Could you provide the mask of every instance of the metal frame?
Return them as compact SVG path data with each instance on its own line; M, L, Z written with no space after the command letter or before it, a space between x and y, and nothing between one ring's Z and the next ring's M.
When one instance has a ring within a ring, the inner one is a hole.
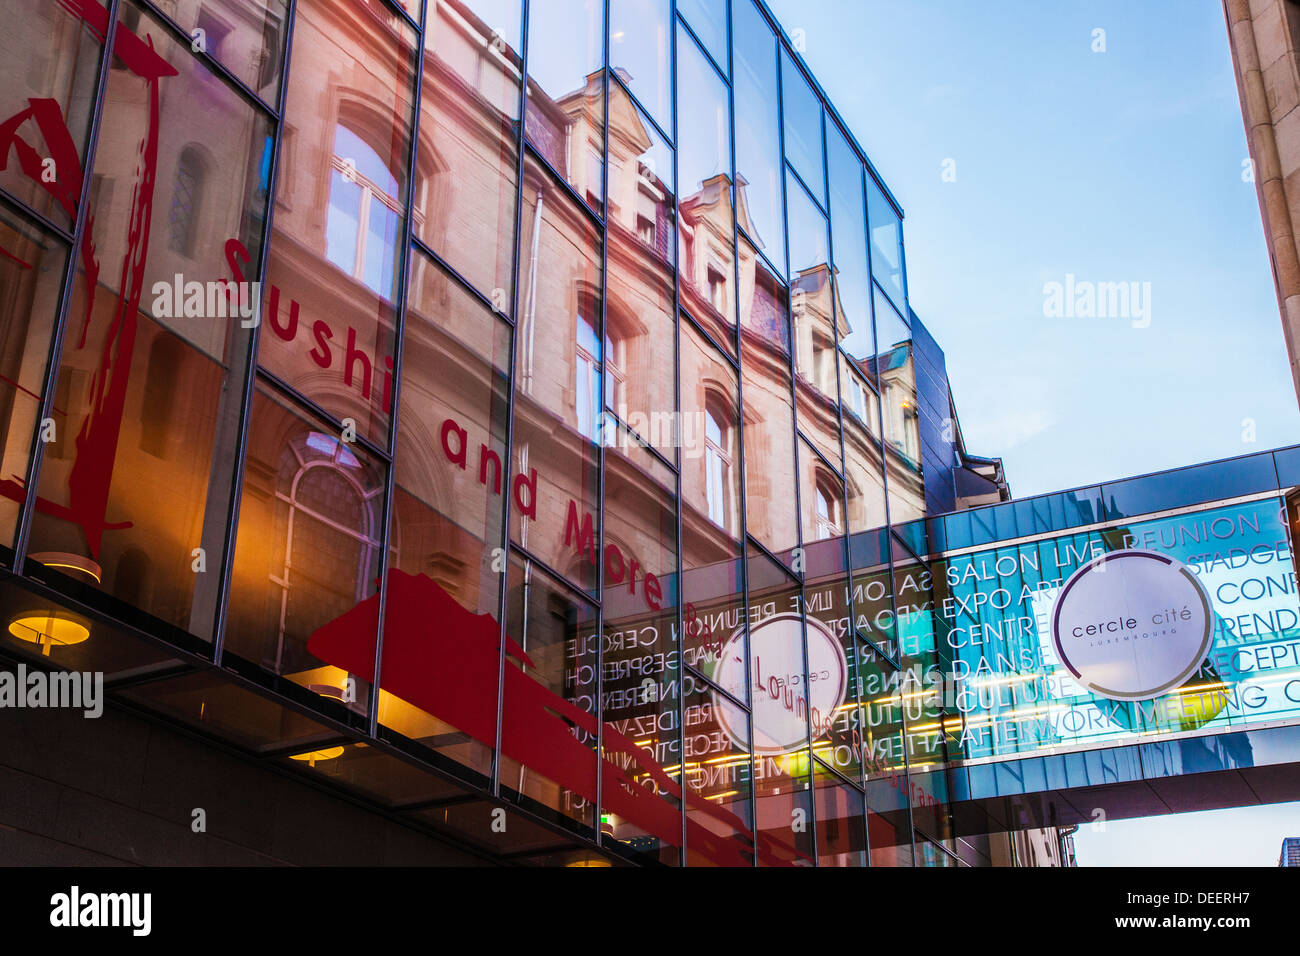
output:
M600 232L600 335L603 342L608 321L609 286L610 145L610 84L616 83L673 151L673 238L675 248L681 224L680 130L677 122L679 36L686 36L722 80L728 100L728 137L733 167L728 170L732 211L733 295L729 317L735 338L735 357L683 308L680 249L673 256L674 408L680 412L685 388L682 381L682 321L689 323L728 364L736 377L735 459L738 465L741 593L737 595L745 604L746 647L748 647L751 557L762 556L784 571L790 585L798 588L803 623L802 654L807 669L807 575L794 571L747 531L746 469L755 463L745 461L743 324L740 320L740 238L745 235L736 214L737 117L733 77L735 68L732 4L749 0L730 0L725 5L726 65L718 63L674 2L667 3L672 132L665 131L616 74L610 61L610 0L603 0L603 56L601 66L603 112L602 200L598 211L586 202L527 140L530 0L521 0L518 119L514 122L515 157L514 241L511 262L511 312L507 316L496 310L483 294L414 232L415 183L419 159L429 1L422 0L419 22L394 0L384 0L384 8L414 33L414 90L411 104L401 248L396 285L391 405L387 424L387 448L358 435L358 446L386 469L380 532L390 536L395 506L397 445L399 433L406 320L414 254L423 253L461 289L511 327L505 455L502 464L500 551L507 557L498 581L498 633L504 638L509 607L510 556L532 563L596 609L597 633L604 633L605 443L598 444L597 514L599 515L595 596L537 559L528 548L510 539L522 261L525 174L530 160L549 173L560 190ZM854 648L859 652L868 648L896 668L900 662L886 656L852 624L855 618L843 395L836 395L841 467L837 469L800 429L798 371L795 361L788 225L789 175L813 197L813 193L785 155L784 77L788 62L809 85L821 106L822 173L828 190L816 206L825 215L829 261L834 261L834 230L831 225L828 124L834 122L862 166L862 217L865 226L872 341L875 341L875 290L883 291L872 272L868 190L871 183L879 189L900 218L902 210L763 0L752 0L773 34L771 50L776 65L778 142L780 151L782 227L781 240L785 244L786 275L773 271L786 289L784 320L791 335L788 363L791 387L791 426L794 439L795 521L800 549L807 546L802 525L802 448L806 447L842 481L843 533L840 536L845 574L849 584L848 612ZM76 241L86 231L92 172L107 97L107 84L122 0L106 0L109 23L104 40L85 150L85 169L76 217L71 232L0 189L0 199L69 246L59 292L58 313L51 333L50 354L43 374L40 409L26 476L28 492L20 513L14 549L14 570L23 575L35 509L44 445L39 440L40 421L50 417L77 272ZM238 452L231 478L231 504L224 524L218 598L210 648L211 662L219 666L224 658L229 604L254 399L260 385L333 426L342 425L315 401L257 364L261 323L249 331L248 352L241 370L237 434ZM269 104L209 52L194 54L209 72L222 80L271 125L273 137L261 247L258 254L257 280L265 282L271 255L298 0L287 0L276 103ZM738 701L690 667L680 655L685 641L684 597L681 587L685 571L682 503L682 450L678 446L671 458L645 444L655 460L671 470L675 492L678 683L689 674L734 701L745 713L751 739L748 746L748 807L754 840L752 863L758 866L759 846L752 701ZM373 745L383 737L378 721L379 688L382 686L383 636L391 546L379 548L379 617L375 636L374 679L365 713L364 738ZM817 786L814 768L821 768L862 795L864 833L872 812L867 800L866 766L860 762L858 780L853 781L814 755L809 717L805 752L809 759L807 790L811 838L815 858L817 845ZM492 753L490 788L483 796L499 800L506 663L504 639L497 660L496 741ZM677 775L684 797L679 865L687 865L687 788L684 694L678 693L676 745L682 762ZM599 685L596 694L597 795L591 843L598 848L610 843L601 832L603 761L603 705ZM150 0L133 0L178 42L189 44L189 35ZM889 510L888 466L879 475L884 489L888 540L910 551L905 541L894 534ZM895 565L892 547L882 568L890 576L890 607L897 619L897 599L893 593ZM883 460L886 454L882 403L877 401L878 438ZM841 351L837 340L835 350L836 393L841 391ZM904 308L907 306L905 246L900 239ZM920 835L914 830L910 797L907 800L912 852ZM756 255L770 268L770 260L746 235ZM910 766L905 742L902 775L909 780ZM603 670L603 649L597 644L597 671ZM838 330L838 304L833 297L832 321ZM412 759L405 750L387 745L386 750ZM749 654L745 663L747 685L752 681ZM602 357L601 411L605 410ZM625 848L611 845L606 850L625 854ZM256 681L246 682L250 687L260 687Z

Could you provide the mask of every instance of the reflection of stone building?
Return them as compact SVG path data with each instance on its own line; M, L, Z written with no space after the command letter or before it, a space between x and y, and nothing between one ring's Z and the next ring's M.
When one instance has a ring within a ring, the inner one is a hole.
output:
M605 49L604 4L565 0L565 17L534 25L528 78L511 25L484 22L503 5L449 0L429 7L421 62L414 26L381 1L298 0L291 44L280 0L179 1L158 8L174 23L124 1L82 228L96 255L73 249L78 268L50 400L58 436L44 451L26 555L45 563L36 571L105 620L139 628L184 663L123 654L108 633L78 643L78 660L131 680L130 702L488 853L525 853L543 862L602 859L591 842L642 862L909 864L914 846L954 861L960 849L940 807L909 767L894 573L916 543L902 527L971 490L953 476L997 462L969 459L952 424L944 374L922 325L906 310L899 213L828 113L847 156L856 256L824 235L816 261L791 262L798 226L770 222L783 209L782 175L738 168L727 61L670 22L645 25L664 53L632 68L590 52ZM47 339L56 325L58 283L5 272L6 476L22 477L44 385ZM61 110L76 118L92 78L66 63L71 49L93 46L73 20L37 27L52 73L81 75ZM4 249L14 257L40 253L39 220L3 205ZM679 92L691 122L637 97L675 70L706 79ZM260 281L260 324L242 323L212 311L232 285ZM800 640L784 642L778 666L747 644L749 629L793 618ZM178 276L206 292L192 311L161 308L154 295ZM55 200L6 171L0 183L33 212L55 216ZM795 742L763 749L774 739L764 708L807 723ZM484 832L476 818L501 805L519 822L506 840ZM826 232L839 227L839 193L808 198ZM757 8L760 45L798 67ZM843 687L814 717L813 680ZM7 520L19 528L23 488L8 483ZM794 809L821 822L817 836L790 828ZM192 29L204 30L206 55L183 43Z

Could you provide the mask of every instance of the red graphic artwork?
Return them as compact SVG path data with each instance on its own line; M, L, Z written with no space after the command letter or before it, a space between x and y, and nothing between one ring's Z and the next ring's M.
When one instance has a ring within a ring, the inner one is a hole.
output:
M149 243L158 153L159 80L179 72L155 51L151 38L143 39L119 25L112 53L134 74L146 82L149 120L140 147L118 298L91 386L91 405L75 437L75 458L69 480L69 502L66 506L38 496L36 510L73 522L83 529L91 556L98 559L104 531L131 527L131 522L108 522L107 515L112 472L118 445L135 342ZM20 168L56 200L69 216L74 218L85 177L73 138L56 100L32 98L27 108L0 124L0 169L6 168L11 150L17 157ZM85 348L98 283L99 267L92 239L93 217L88 216L78 250L85 282L86 307L77 348ZM68 13L82 20L103 44L108 32L108 11L95 0L57 0ZM44 161L37 149L18 135L19 128L29 120L34 121L54 162L54 180L45 182ZM19 477L0 481L0 494L20 502L25 498L24 482Z
M496 688L500 647L497 622L488 614L472 615L428 576L390 571L382 664L382 689L448 723L491 748L495 743L496 701L485 689ZM597 761L591 749L574 735L574 728L596 735L597 719L531 678L522 669L506 664L501 742L503 754L595 803L598 762L602 785L602 811L616 814L669 845L682 845L680 812L607 757ZM377 631L379 598L376 594L310 636L307 649L314 657L373 683L374 636ZM749 866L755 837L739 817L686 789L687 840L690 850L724 866ZM684 791L645 750L606 724L602 734L607 754L628 760L663 792L681 801ZM771 865L789 865L800 856L793 847L761 833L757 844L761 861ZM507 637L505 654L529 667L536 666L520 646Z

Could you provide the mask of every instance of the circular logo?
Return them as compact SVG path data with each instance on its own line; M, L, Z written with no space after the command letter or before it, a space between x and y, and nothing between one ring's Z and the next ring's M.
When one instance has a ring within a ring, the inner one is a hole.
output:
M844 650L824 623L812 617L807 617L808 673L805 681L801 625L804 619L798 614L781 614L768 618L751 628L750 696L754 728L753 753L758 754L783 754L803 747L810 723L814 741L828 731L846 694L848 671ZM738 689L745 686L743 628L736 631L723 648L715 678L721 687ZM744 711L716 691L713 696L719 722L728 735L743 746L749 743Z
M1117 700L1147 700L1179 687L1200 668L1212 645L1214 616L1207 597L1194 574L1183 563L1157 552L1129 549L1102 555L1073 573L1057 598L1051 621L1052 638L1059 659L1083 686L1095 694Z

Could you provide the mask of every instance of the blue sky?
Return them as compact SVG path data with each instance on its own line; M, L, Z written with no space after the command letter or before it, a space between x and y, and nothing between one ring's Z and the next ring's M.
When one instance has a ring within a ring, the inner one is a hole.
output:
M945 350L963 432L972 452L1003 457L1013 492L1019 497L1300 442L1300 414L1290 377L1254 185L1241 179L1247 148L1221 7L1217 0L1058 3L958 0L769 0L788 34L802 29L808 63L903 207L911 304ZM1088 282L1150 282L1151 324L1144 329L1123 318L1044 318L1044 284L1069 275ZM1105 29L1105 53L1092 52L1096 28ZM956 181L943 181L944 161L951 159ZM1247 418L1254 422L1254 443L1242 439Z
M1242 175L1248 151L1219 0L1044 2L1040 0L767 0L789 35L801 31L805 59L904 209L910 303L944 348L963 432L972 453L1003 457L1012 490L1019 497L1300 442L1300 412L1289 372L1255 189ZM1275 865L1282 835L1300 835L1300 803L1110 823L1102 833L1085 826L1076 839L1084 865L1175 863ZM1082 281L1150 283L1150 327L1120 318L1045 318L1044 283L1066 281L1067 273ZM1093 52L1095 29L1104 29L1105 52ZM957 178L943 181L946 159Z

